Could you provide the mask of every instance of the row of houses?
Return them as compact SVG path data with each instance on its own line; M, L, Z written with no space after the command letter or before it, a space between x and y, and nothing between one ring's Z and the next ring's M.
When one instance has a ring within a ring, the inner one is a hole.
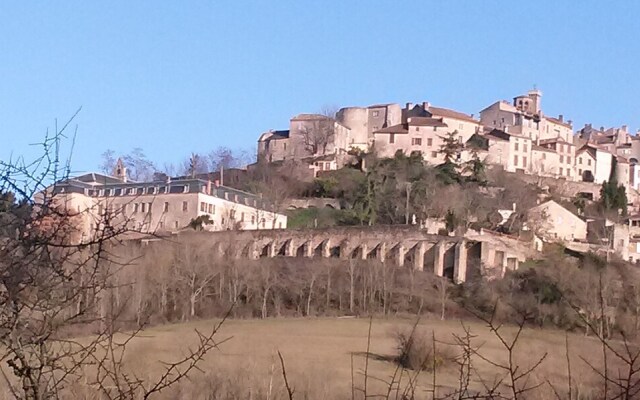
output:
M579 181L601 183L612 178L612 174L620 183L637 190L640 186L640 138L629 133L626 128L594 129L590 124L575 133L571 122L560 115L554 117L546 115L541 108L542 91L535 89L517 97L510 102L500 100L481 110L478 116L432 105L427 102L416 104L408 103L403 107L398 104L381 104L364 107L348 107L340 109L335 115L303 114L291 118L288 130L271 130L262 134L258 141L258 157L269 162L296 160L305 161L312 175L317 175L320 171L338 169L349 160L349 155L359 151L373 152L382 157L391 157L399 151L408 154L418 150L427 162L437 165L444 161L440 151L445 135L452 133L466 146L461 156L462 162L475 152L488 163L502 166L507 171Z

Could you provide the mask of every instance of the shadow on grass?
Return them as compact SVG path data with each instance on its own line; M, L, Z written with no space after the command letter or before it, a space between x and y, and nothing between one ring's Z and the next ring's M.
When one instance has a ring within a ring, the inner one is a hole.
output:
M380 361L384 362L397 363L398 360L396 356L390 355L384 355L368 352L351 352L351 355L359 357L367 357L371 360Z

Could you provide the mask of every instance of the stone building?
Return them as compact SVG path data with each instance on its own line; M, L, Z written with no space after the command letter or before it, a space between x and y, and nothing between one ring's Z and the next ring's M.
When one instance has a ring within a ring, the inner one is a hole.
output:
M556 176L570 180L579 180L579 175L575 172L576 154L576 147L572 141L566 141L563 137L559 136L554 138L538 140L537 144L542 147L552 150L557 153L557 164L555 167L555 172Z
M610 179L612 163L614 157L611 153L596 145L588 143L586 144L576 151L576 163L577 173L581 176L583 181L592 182L599 184Z
M279 213L269 204L258 196L196 178L143 182L134 182L126 180L126 170L119 161L116 172L120 176L111 176L95 173L89 173L58 182L39 195L39 199L49 195L57 206L79 217L79 230L85 238L90 238L95 230L103 228L107 219L113 227L129 229L137 233L173 232L187 228L199 217L203 221L202 230L225 230L278 229L287 227L287 217Z
M560 241L565 242L582 241L586 241L587 237L587 223L581 218L551 199L550 200L530 209L527 213L528 220L527 225L537 235L548 241Z
M436 165L442 163L444 160L440 150L443 143L443 138L449 131L448 125L442 121L442 119L426 117L409 117L407 123L399 124L390 127L384 128L374 132L374 144L373 149L376 154L381 157L392 157L399 151L408 155L415 151L421 152L425 160L430 163Z
M561 115L556 118L544 115L541 106L541 99L542 95L541 91L534 89L523 95L518 96L514 98L512 103L504 101L498 101L480 111L480 121L484 126L503 130L507 129L511 133L527 137L535 141L539 140L561 138L567 142L573 142L573 130L571 121L564 121L564 117Z
M258 140L258 157L270 162L293 160L301 160L306 158L339 154L346 154L351 148L354 143L350 129L334 119L325 115L315 114L300 114L290 119L289 130L271 130L262 134Z

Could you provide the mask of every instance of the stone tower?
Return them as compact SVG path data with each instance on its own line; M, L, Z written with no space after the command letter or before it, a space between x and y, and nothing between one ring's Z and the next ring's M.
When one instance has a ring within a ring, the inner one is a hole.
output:
M113 176L123 181L123 182L127 182L127 170L121 158L118 158L116 164L112 173Z

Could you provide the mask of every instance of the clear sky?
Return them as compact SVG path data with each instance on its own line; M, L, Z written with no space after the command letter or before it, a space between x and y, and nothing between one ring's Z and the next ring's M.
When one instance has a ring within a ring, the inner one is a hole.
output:
M28 145L38 141L56 120L68 119L80 105L83 109L77 118L78 136L73 156L75 171L97 170L100 155L107 147L123 153L140 146L155 163L178 162L193 151L205 152L219 146L253 148L261 131L287 128L289 118L297 113L318 111L324 105L346 106L390 102L426 102L474 114L492 102L521 94L535 85L543 91L542 108L547 115L564 114L578 129L587 121L597 126L628 125L634 130L640 127L638 66L640 59L640 2L558 1L507 2L503 1L247 1L99 1L1 2L0 13L0 160L12 155L32 155L35 150Z

